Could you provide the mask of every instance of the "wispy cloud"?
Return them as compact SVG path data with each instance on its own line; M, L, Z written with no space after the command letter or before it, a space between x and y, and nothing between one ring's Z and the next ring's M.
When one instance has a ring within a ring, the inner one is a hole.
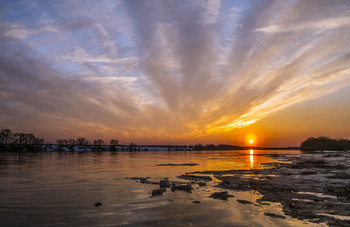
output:
M95 57L85 58L83 57L79 58L65 57L64 60L69 61L76 63L85 62L90 62L110 63L120 63L131 60L134 58L123 58L115 59L100 57Z
M53 6L42 2L23 6L23 18L12 19L11 14L1 17L0 109L0 123L5 126L35 128L42 132L55 131L55 135L72 135L80 130L90 135L100 135L127 139L177 141L248 126L273 113L293 104L318 97L350 85L350 31L350 5L348 1L260 1L256 3L223 1L156 1L143 1L103 1L97 5L92 1L86 1L85 5L69 1L57 1ZM16 3L7 3L8 12L17 11Z
M25 39L30 35L39 33L44 32L56 32L60 30L52 26L46 26L41 28L33 30L31 29L27 29L15 28L4 32L3 34L6 36L7 36L20 39ZM18 26L13 26L16 27Z
M121 63L127 61L132 61L136 59L132 57L117 58L109 57L104 57L104 55L100 56L97 56L89 54L85 49L80 47L80 46L75 47L75 48L74 52L66 55L61 56L56 59L59 61L69 61L75 63L82 63L87 62L95 63L93 62L99 63L97 62L104 63Z
M322 32L326 30L335 29L344 26L350 25L350 17L339 17L335 18L321 19L319 20L302 23L296 23L288 25L281 25L277 24L275 25L271 25L266 27L255 29L255 31L259 32L274 33L291 32L295 32L305 30L314 30L314 32Z

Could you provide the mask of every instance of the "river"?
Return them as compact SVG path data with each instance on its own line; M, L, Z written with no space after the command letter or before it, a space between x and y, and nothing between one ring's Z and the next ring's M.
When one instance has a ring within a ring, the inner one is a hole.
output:
M256 191L228 191L233 197L226 201L209 198L212 193L222 190L214 186L219 182L214 179L208 186L202 187L194 186L192 193L167 190L163 196L151 197L150 193L158 185L142 184L136 180L126 179L132 177L151 177L154 182L166 177L173 181L182 181L176 176L195 171L243 169L254 169L265 168L263 163L276 162L276 157L272 154L281 154L298 155L301 151L282 151L276 150L254 151L246 150L242 151L226 151L130 152L90 152L74 153L70 152L16 153L0 153L0 226L294 226L313 225L311 223L289 217L282 219L265 216L263 212L271 212L283 215L280 203L272 203L266 207L258 204L238 204L237 199L254 201L262 196ZM173 164L192 163L199 164L194 166L156 166L169 163ZM97 202L101 202L103 206L97 207L93 206Z

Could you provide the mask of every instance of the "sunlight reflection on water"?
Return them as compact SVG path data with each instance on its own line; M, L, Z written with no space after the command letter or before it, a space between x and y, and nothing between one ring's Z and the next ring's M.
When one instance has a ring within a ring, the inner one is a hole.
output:
M254 162L254 151L252 150L250 150L250 167L253 168Z

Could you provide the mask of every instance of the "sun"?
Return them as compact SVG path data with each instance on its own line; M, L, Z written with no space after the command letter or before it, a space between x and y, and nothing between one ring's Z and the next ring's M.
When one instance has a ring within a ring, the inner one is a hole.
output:
M245 134L245 139L244 144L247 146L251 146L259 144L259 140L256 134L254 133L250 133L246 135Z

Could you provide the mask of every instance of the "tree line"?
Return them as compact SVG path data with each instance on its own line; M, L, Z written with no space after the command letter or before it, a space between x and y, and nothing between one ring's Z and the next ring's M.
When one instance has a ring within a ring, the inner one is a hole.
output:
M304 151L323 151L327 150L334 151L345 151L350 150L350 140L341 138L342 139L330 139L332 138L322 136L317 138L311 137L307 139L301 143L301 150Z
M31 133L14 133L9 129L2 129L0 132L0 151L37 151L41 150L41 145L45 142L43 138L40 138L35 136Z
M9 129L2 129L0 132L0 144L4 144L23 145L35 145L44 144L44 139L42 138L36 137L31 133L11 133L13 132Z
M60 139L56 140L56 142L57 144L62 146L65 145L78 145L82 146L87 145L94 145L98 146L105 145L105 141L101 139L94 139L92 142L83 137L75 139ZM117 145L119 144L118 140L112 139L111 138L109 145Z
M217 145L211 144L201 145L203 144L198 144L194 145L194 150L200 151L205 150L238 150L242 149L242 147L233 145L221 144Z
M0 132L0 144L3 145L5 144L10 145L41 145L45 143L45 139L34 136L34 134L30 133L14 133L9 129L2 129ZM60 139L56 140L57 144L60 145L103 145L106 143L101 139L96 139L92 141L92 142L83 137L75 139ZM118 145L119 141L115 139L111 139L109 144L112 145Z
M45 139L34 136L35 135L31 133L14 133L9 129L2 129L0 132L0 150L5 150L18 149L18 147L25 148L25 150L35 150L40 149L40 145L44 145ZM334 139L327 137L323 136L317 138L311 137L302 142L300 148L303 151L331 150L336 151L343 151L350 150L350 140L341 138L342 139ZM94 139L92 142L83 137L75 139L60 139L56 140L57 144L61 146L72 146L79 145L77 146L93 145L98 146L105 145L105 142L101 139ZM231 145L222 144L218 145L210 144L206 145L198 144L193 147L195 151L196 150L236 150L243 149L243 147ZM108 145L114 146L119 145L119 141L115 139L111 139ZM129 146L131 150L136 149L136 144L131 143Z

